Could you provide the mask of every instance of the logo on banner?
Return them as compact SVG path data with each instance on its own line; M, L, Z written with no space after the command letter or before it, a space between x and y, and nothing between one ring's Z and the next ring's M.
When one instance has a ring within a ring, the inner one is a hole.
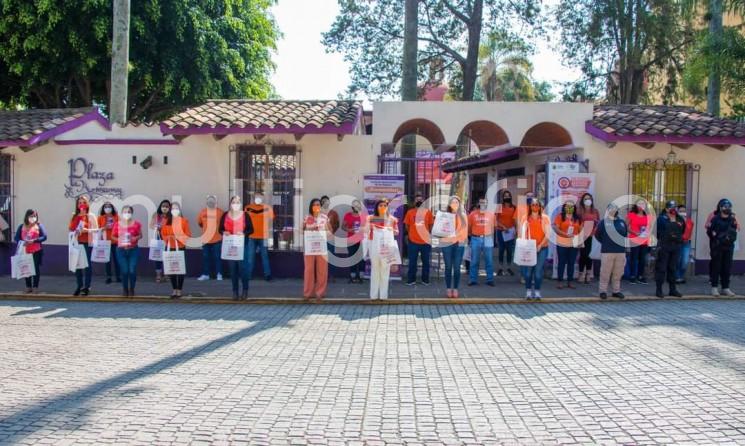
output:
M112 187L108 184L115 179L114 172L100 171L95 170L94 163L90 162L83 157L68 160L69 169L68 184L64 185L65 189L65 198L72 198L76 199L83 195L87 195L93 200L100 197L118 198L123 199L123 190L120 188Z

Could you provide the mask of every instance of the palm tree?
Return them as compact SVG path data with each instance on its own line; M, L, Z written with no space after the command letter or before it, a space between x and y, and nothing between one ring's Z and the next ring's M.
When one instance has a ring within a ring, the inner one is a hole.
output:
M522 39L500 32L492 32L479 49L480 68L479 73L479 84L486 101L513 100L532 100L534 96L531 77L533 68L528 56L532 49Z

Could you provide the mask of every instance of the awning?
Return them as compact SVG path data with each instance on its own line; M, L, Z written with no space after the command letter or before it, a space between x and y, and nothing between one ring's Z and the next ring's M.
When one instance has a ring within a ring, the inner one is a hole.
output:
M442 171L448 173L456 172L486 167L501 164L519 159L520 153L520 148L512 148L508 149L492 151L455 160L442 165Z

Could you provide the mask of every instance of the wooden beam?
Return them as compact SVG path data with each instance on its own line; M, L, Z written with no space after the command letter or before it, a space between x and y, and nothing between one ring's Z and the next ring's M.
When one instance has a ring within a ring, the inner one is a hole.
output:
M180 142L187 138L190 135L173 135L174 139L175 139Z
M228 135L224 134L212 134L212 136L215 141L219 141L226 137Z
M258 133L253 135L254 140L258 142L265 138L266 134L260 134Z
M614 141L612 142L606 142L605 144L607 148L614 148L617 144L618 143Z
M634 144L636 144L639 146L649 150L650 149L651 149L657 144L654 142L638 142Z
M682 149L686 149L690 148L693 144L689 143L673 143L672 146Z
M345 135L341 134L337 134L337 141L340 142L343 140Z
M294 135L295 141L300 141L305 135L304 133L297 133Z
M723 151L727 150L730 146L730 144L705 144L708 146L718 150Z

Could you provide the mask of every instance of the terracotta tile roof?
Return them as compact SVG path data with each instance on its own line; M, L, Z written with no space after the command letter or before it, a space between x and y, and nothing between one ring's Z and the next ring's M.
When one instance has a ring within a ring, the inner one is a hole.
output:
M161 130L166 134L227 133L333 133L348 134L353 133L362 116L362 104L355 101L264 101L242 100L211 100L202 105L190 108L161 123ZM223 133L218 130L228 130Z
M25 146L38 144L56 135L93 119L105 120L94 106L85 108L53 109L40 109L16 111L0 111L0 144L8 146L13 145Z
M745 123L716 117L707 113L698 111L690 107L674 106L612 105L600 105L594 107L593 119L585 127L595 127L587 130L594 136L607 141L638 141L661 142L668 141L681 142L736 143L745 142Z

